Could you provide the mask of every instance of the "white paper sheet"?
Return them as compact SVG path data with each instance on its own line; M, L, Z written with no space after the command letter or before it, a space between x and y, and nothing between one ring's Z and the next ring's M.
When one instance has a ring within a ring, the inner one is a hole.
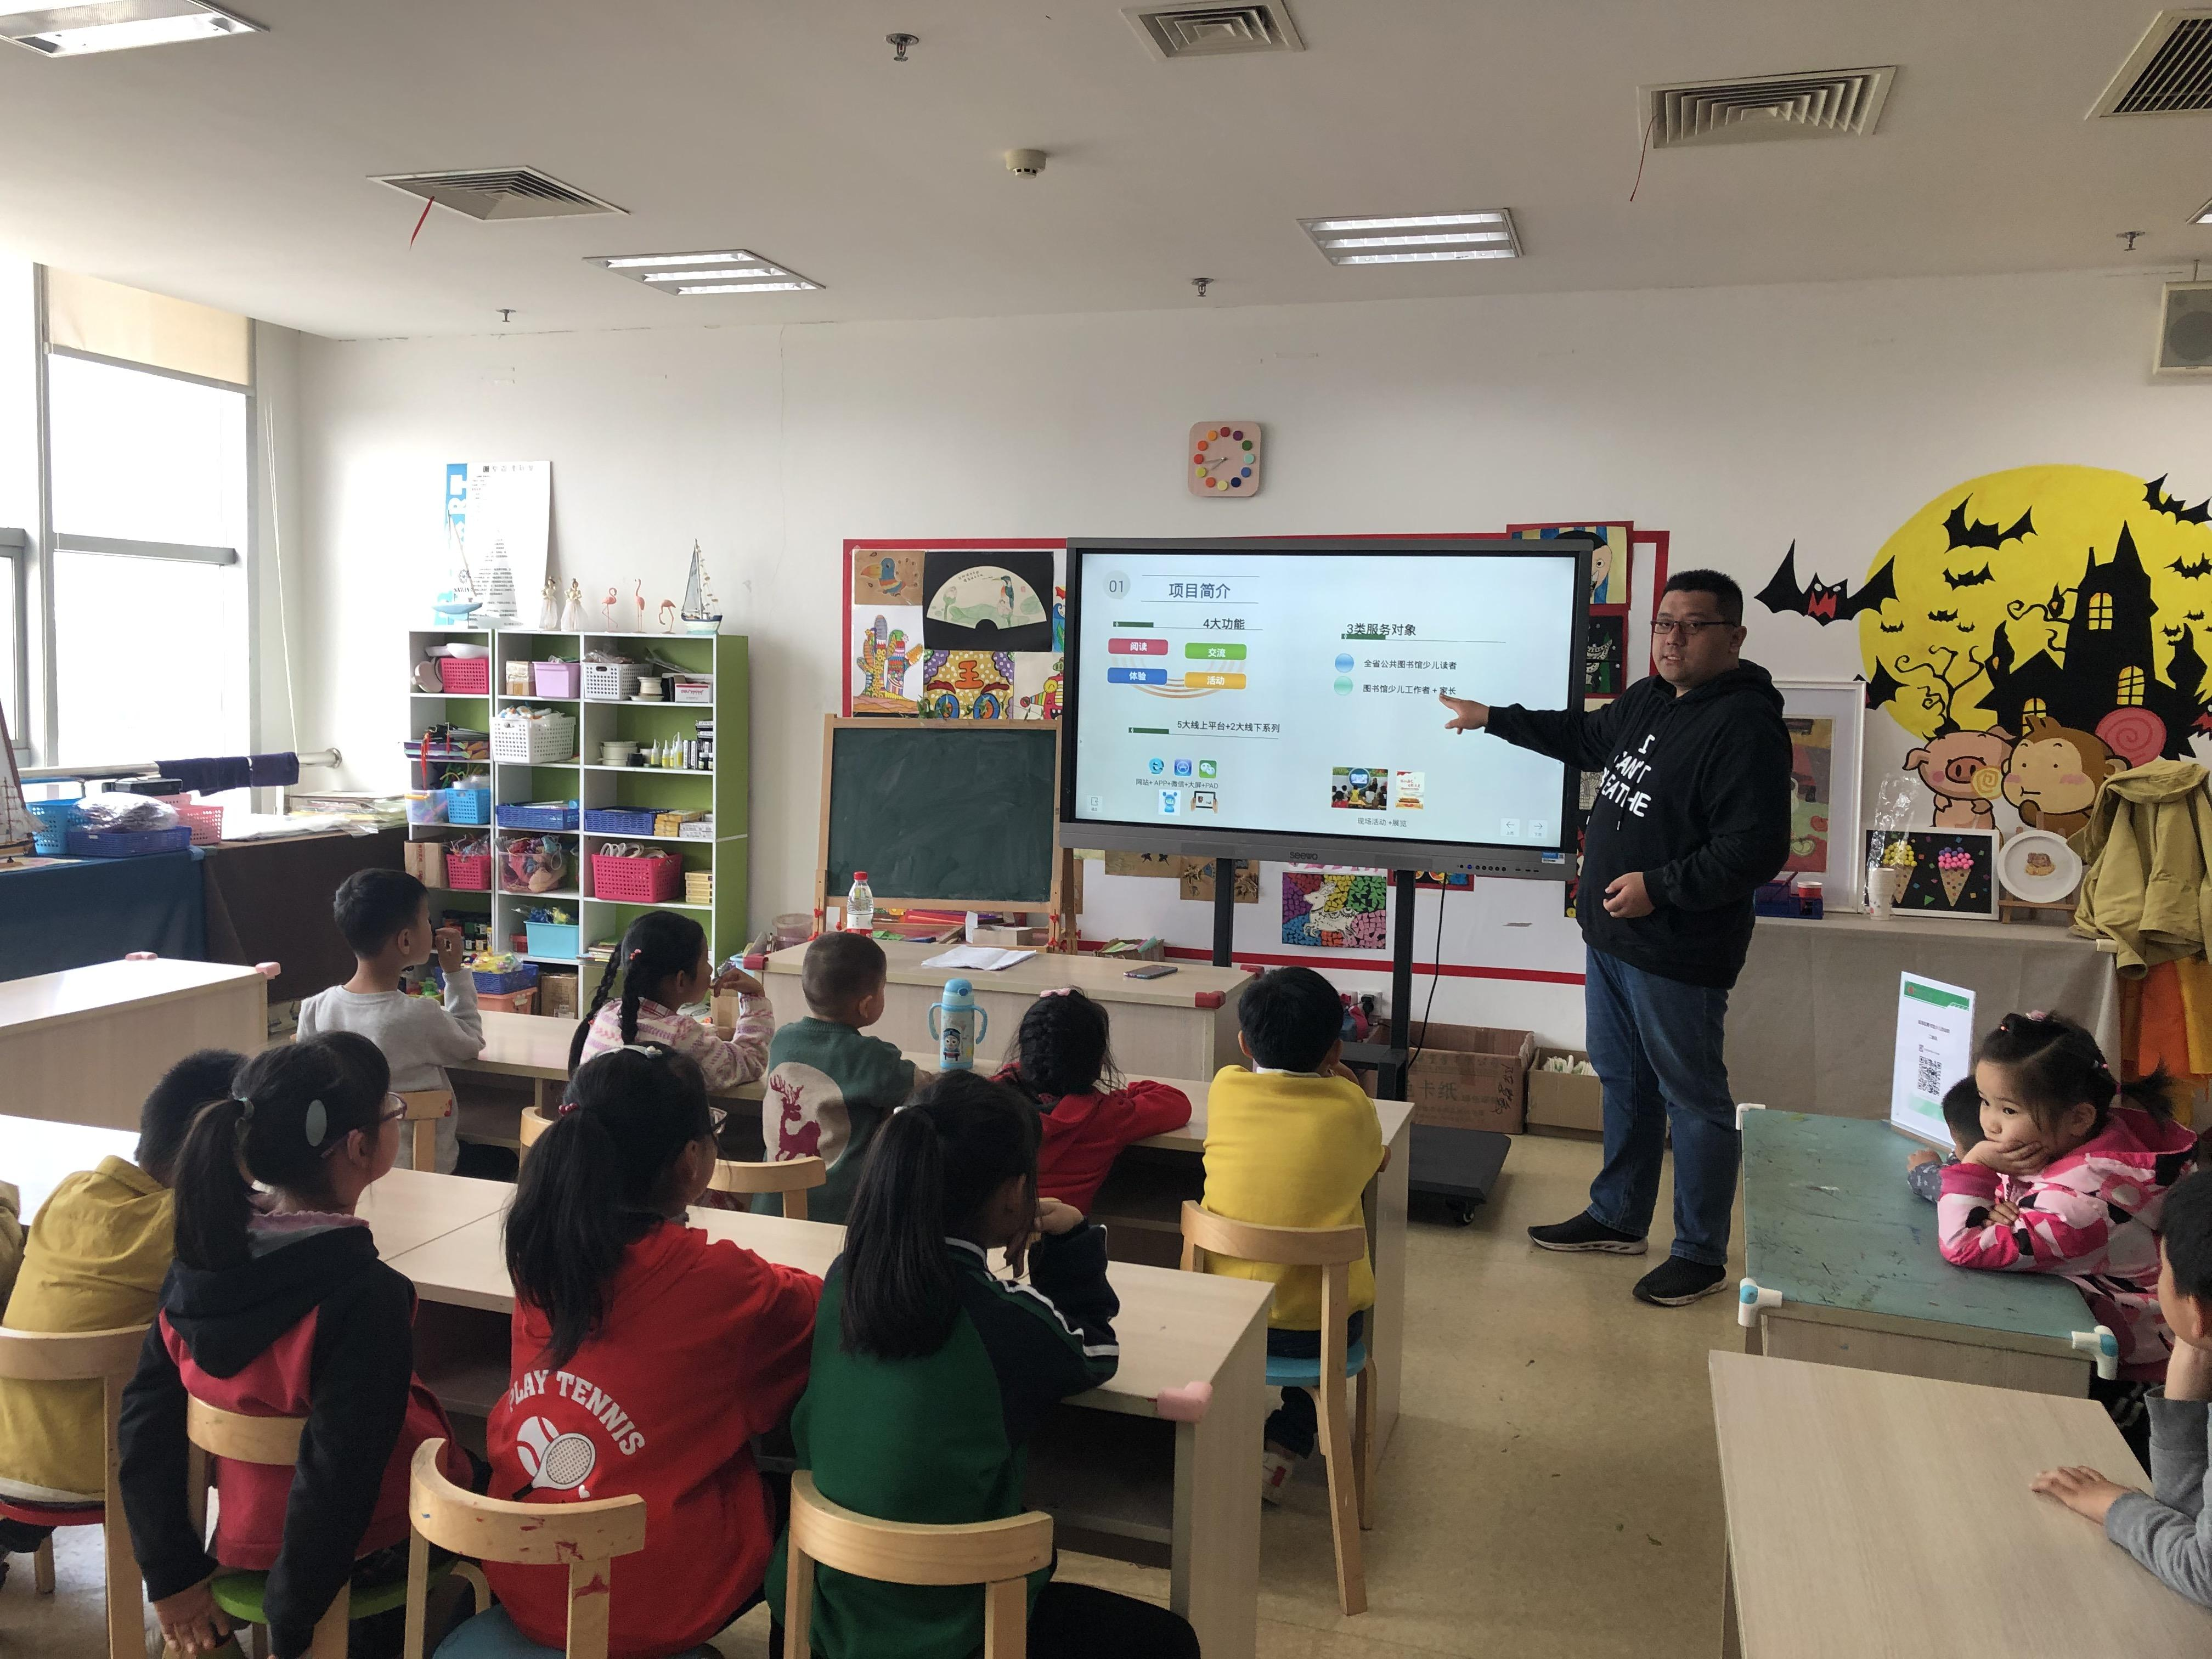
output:
M1945 1091L1972 1072L1975 1001L1973 991L1906 973L1901 973L1889 1119L1893 1127L1948 1152L1954 1144L1940 1105Z
M963 945L924 960L922 966L935 969L963 969L988 972L1000 970L1025 960L1036 954L1034 951Z

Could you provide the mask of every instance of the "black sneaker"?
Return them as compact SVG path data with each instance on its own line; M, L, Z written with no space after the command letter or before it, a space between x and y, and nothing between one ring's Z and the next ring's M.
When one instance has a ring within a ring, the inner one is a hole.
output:
M1648 1247L1646 1240L1599 1224L1587 1211L1571 1220L1556 1224L1528 1228L1530 1242L1542 1249L1566 1252L1598 1252L1634 1255L1645 1255Z
M1670 1255L1667 1261L1641 1279L1632 1289L1635 1298L1649 1304L1671 1307L1686 1305L1725 1289L1727 1276L1726 1268L1698 1263L1682 1257Z

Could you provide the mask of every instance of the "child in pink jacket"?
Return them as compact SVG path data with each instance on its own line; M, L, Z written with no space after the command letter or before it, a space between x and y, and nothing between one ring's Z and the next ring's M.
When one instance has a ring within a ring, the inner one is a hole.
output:
M2195 1135L2172 1121L2162 1073L2121 1090L2094 1039L2079 1024L2048 1015L2012 1013L1980 1041L1973 1076L1980 1096L1981 1139L1944 1170L1937 1216L1942 1256L1960 1267L2057 1273L2081 1291L2095 1319L2116 1333L2124 1390L2103 1390L2137 1400L2148 1385L2162 1381L2173 1340L2158 1307L2159 1226L2166 1194L2195 1163Z

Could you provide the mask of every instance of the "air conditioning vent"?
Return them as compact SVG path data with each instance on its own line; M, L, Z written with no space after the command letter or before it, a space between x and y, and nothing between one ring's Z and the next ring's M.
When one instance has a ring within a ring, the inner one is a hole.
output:
M1266 3L1126 8L1123 13L1154 57L1161 60L1259 52L1304 51L1304 44L1285 6L1276 0Z
M2163 377L2212 375L2212 283L2173 283L2164 285L2159 339L2154 373Z
M481 221L498 221L623 213L623 210L531 167L507 167L377 177L374 180Z
M1639 88L1644 125L1653 149L1798 138L1865 137L1873 133L1897 72L1894 65L1646 87Z
M2212 11L2196 9L2160 11L2088 113L2090 117L2203 112L2212 110Z

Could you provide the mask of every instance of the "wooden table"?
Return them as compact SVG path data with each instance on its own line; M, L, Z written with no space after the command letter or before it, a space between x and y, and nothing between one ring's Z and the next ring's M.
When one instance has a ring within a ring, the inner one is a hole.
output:
M149 961L114 961L0 983L0 1072L10 1109L25 1116L136 1130L144 1097L169 1066L197 1049L216 1046L253 1054L267 1042L267 982L255 969L159 957Z
M885 1015L874 1031L906 1050L931 1048L927 1013L951 978L966 978L973 984L975 1004L988 1015L986 1032L977 1046L977 1063L995 1065L1005 1059L1026 1007L1044 990L1073 986L1109 1006L1113 1048L1119 1063L1133 1074L1210 1078L1221 1066L1242 1063L1237 1042L1237 1003L1254 975L1249 970L1178 963L1178 972L1156 980L1130 980L1126 960L1043 952L999 972L922 968L922 961L956 946L890 942L883 945L890 966ZM770 955L763 978L781 1020L788 1021L805 1012L798 980L806 946L798 945Z
M1054 1512L1065 1546L1155 1561L1164 1547L1170 1571L1170 1605L1192 1622L1210 1659L1249 1659L1256 1646L1260 1504L1254 1471L1265 1413L1264 1350L1268 1286L1115 1262L1109 1273L1122 1305L1115 1326L1121 1351L1121 1369L1108 1384L1067 1401L1031 1444L1030 1502ZM451 1408L480 1415L507 1385L512 1292L500 1245L501 1215L491 1213L392 1258L426 1303L417 1325L418 1369ZM692 1224L783 1265L824 1273L842 1244L842 1227L701 1208L691 1212ZM1199 1423L1171 1422L1158 1415L1157 1395L1197 1381L1212 1384L1212 1401Z
M381 1256L387 1261L479 1219L501 1215L514 1190L509 1184L396 1169L366 1189L356 1212L373 1227ZM23 1221L29 1223L56 1187L70 1174L95 1168L106 1156L133 1159L137 1137L133 1131L0 1115L0 1179L15 1183L21 1195Z
M2071 1346L2072 1334L2093 1329L2096 1322L2075 1287L2051 1275L1966 1270L1945 1263L1939 1252L1935 1206L1912 1194L1904 1181L1905 1158L1916 1144L1880 1121L1755 1109L1742 1114L1742 1182L1747 1277L1783 1297L1745 1335L1748 1352L2056 1395L2083 1395L2091 1373L2090 1358Z
M2097 1404L1717 1352L1708 1356L1728 1533L1722 1653L1749 1659L1864 1659L1868 1656L2003 1655L2005 1659L2080 1659L2080 1655L2176 1656L2212 1650L2212 1613L2168 1589L2087 1521L2027 1489L2036 1473L2061 1465L2087 1465L2127 1481L2133 1461L2119 1433Z

